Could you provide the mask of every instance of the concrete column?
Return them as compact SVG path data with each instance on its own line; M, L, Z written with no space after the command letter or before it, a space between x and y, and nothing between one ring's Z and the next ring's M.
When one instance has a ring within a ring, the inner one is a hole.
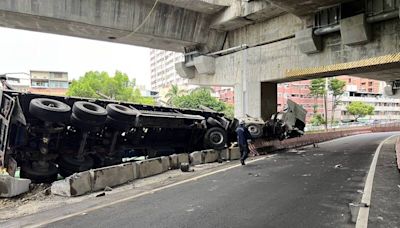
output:
M263 120L266 120L270 118L272 114L276 113L277 111L277 83L263 82L261 84L261 116Z
M276 83L249 81L244 80L243 83L235 84L235 117L238 118L245 117L247 114L253 117L261 117L265 120L270 118L272 114L276 113L277 109L277 85Z

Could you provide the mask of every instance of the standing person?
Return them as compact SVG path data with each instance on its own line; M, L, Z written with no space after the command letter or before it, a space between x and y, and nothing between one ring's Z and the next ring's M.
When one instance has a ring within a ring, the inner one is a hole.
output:
M241 120L240 123L239 127L236 130L237 135L237 139L241 155L241 156L240 160L242 165L245 165L245 161L247 158L249 153L248 142L249 139L252 139L252 137L249 132L245 124L244 120Z

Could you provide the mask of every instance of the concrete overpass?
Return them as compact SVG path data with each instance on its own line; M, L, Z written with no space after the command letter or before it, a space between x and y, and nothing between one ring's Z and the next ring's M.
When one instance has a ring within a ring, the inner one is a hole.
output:
M268 118L276 109L276 83L320 77L348 74L388 81L400 80L400 35L399 0L369 0L365 1L315 0L160 0L26 0L18 1L6 0L0 2L0 26L89 38L169 50L185 52L186 61L175 66L182 76L190 79L191 83L202 85L223 85L235 87L235 108L237 117L246 114ZM390 87L388 92L397 93ZM393 88L398 88L395 82Z

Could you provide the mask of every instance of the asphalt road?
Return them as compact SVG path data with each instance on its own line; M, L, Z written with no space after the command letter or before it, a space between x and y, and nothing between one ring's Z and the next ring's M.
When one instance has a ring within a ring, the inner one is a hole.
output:
M269 158L180 185L165 189L152 194L69 218L47 225L47 227L97 227L199 227L354 227L348 206L349 203L359 201L361 197L360 190L364 190L364 182L375 151L379 143L394 133L375 133L348 137L319 144L319 148L307 147L304 151L279 153Z

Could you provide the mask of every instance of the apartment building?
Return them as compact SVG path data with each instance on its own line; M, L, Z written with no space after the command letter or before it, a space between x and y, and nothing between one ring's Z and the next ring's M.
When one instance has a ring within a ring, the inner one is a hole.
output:
M37 93L49 95L61 95L59 96L65 95L69 87L68 74L67 72L45 71L30 71L30 75L31 85L30 92L35 93Z
M150 67L151 75L150 73L151 83L151 90L161 91L162 90L168 88L172 85L178 85L181 87L188 87L188 80L180 77L175 70L175 63L183 61L184 57L182 53L178 53L169 51L153 49L150 52Z

